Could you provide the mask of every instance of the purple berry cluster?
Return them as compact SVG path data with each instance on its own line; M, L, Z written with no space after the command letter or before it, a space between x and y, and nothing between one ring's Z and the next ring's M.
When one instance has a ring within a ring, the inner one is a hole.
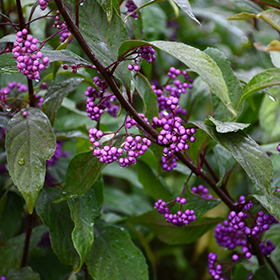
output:
M149 64L156 60L155 51L152 47L153 46L143 46L134 51L133 53L136 54L133 59L135 65L129 64L127 69L136 71L136 72L141 70L141 68L139 64L141 59L145 59Z
M62 156L67 157L69 156L68 152L63 152L62 149L62 140L57 140L56 147L56 149L53 156L52 155L51 159L46 161L46 166L49 167L55 165Z
M66 24L60 19L60 12L58 11L56 11L55 21L53 25L53 28L58 28L60 31L60 36L59 40L62 42L65 42L71 34L71 33L68 29ZM70 44L73 40L73 38L72 37L69 41Z
M26 75L28 79L40 79L39 70L43 70L47 66L49 65L49 57L43 57L43 53L39 51L37 46L38 40L31 35L28 35L28 29L24 29L17 32L16 42L14 43L14 47L12 51L15 59L17 60L17 67L20 72L24 75Z
M84 94L87 98L87 102L86 109L88 116L92 120L99 121L101 116L104 112L105 110L113 117L117 117L117 113L119 109L119 106L115 104L116 100L116 98L113 94L106 92L106 90L108 86L104 79L103 81L97 76L93 78L93 81L99 89L97 90L98 89L92 87L88 87ZM99 99L98 103L95 99Z
M11 92L12 90L13 92L16 97L18 93L22 92L26 92L27 90L27 86L23 84L14 82L10 82L12 83L8 83L8 86L4 88L0 89L0 100L2 105L6 105L7 104L5 100Z
M188 210L190 209L184 210L184 209L183 205L187 202L185 198L177 197L176 199L167 203L161 200L161 199L156 202L155 202L154 206L160 214L163 214L167 222L170 223L179 227L186 225L196 220L195 214L194 210ZM175 214L171 214L171 210L175 203L181 204L180 205L180 210ZM171 206L166 206L171 203Z
M203 198L210 199L211 199L214 197L210 194L208 194L209 192L208 188L207 188L202 185L198 185L198 187L192 187L191 190L193 193Z
M49 2L53 0L39 0L40 9L43 11L44 10L47 8Z
M228 219L221 224L217 225L214 231L214 235L218 244L228 249L232 250L239 246L241 247L242 254L232 256L233 261L236 261L243 257L250 259L254 253L254 251L250 244L248 245L247 237L251 236L255 236L260 242L261 233L268 230L271 224L278 223L278 222L273 216L269 214L265 214L264 211L258 211L255 216L252 215L252 211L249 211L253 205L252 201L245 202L245 197L241 196L239 199L240 203L239 204L242 210L238 212L232 211L228 214ZM216 271L213 266L216 260L217 256L210 252L208 261L209 267L209 272L214 279L223 279L221 278L217 278L216 274L221 274ZM269 240L265 243L260 243L261 250L264 256L268 256L275 248L275 245Z
M133 1L131 0L130 0L126 2L125 6L126 6L128 10L127 9L127 13L131 13L133 14L129 15L135 19L139 18L138 17L138 16L137 12L134 12L137 8L137 7ZM132 13L133 11L134 13Z
M118 160L121 167L125 167L136 163L136 159L141 155L142 155L147 151L149 146L151 145L151 141L145 137L137 136L133 137L129 135L126 138L126 140L122 146L118 148L117 147L105 145L103 148L99 148L101 143L99 141L104 135L102 131L95 128L89 129L89 136L90 140L93 144L94 148L93 154L98 157L99 161L108 164Z

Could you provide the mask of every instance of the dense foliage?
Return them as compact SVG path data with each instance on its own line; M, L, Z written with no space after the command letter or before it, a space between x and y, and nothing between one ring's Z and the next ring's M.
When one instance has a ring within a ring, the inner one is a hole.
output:
M1 1L0 45L0 280L23 279L92 279L96 280L193 279L280 279L280 169L280 96L279 92L280 78L280 3L275 0L223 0L217 1L197 0L190 3L186 0L157 1L43 0L36 1L18 0L14 1Z

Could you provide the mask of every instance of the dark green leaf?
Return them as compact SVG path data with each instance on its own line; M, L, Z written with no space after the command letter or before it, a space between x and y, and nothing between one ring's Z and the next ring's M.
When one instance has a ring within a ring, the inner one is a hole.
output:
M107 21L107 17L105 13L99 5L97 1L90 0L84 2L80 8L79 19L79 26L80 30L86 41L92 50L105 67L110 65L117 60L117 52L119 47L124 41L128 39L127 33L124 26L121 18L115 13L113 13L110 24L109 25ZM127 68L128 62L122 62L117 68L114 74L124 85L128 90L130 87L130 72Z
M273 272L269 269L267 265L263 266L262 266L258 268L251 279L252 280L262 280L267 279L272 280L276 280L277 278Z
M197 126L202 129L206 132L218 143L228 150L237 161L243 168L252 181L265 193L270 191L273 173L272 165L271 161L267 155L253 139L242 131L227 133L217 133L215 126L205 125L200 123L196 123ZM209 125L212 123L208 121Z
M249 273L249 271L245 268L243 264L239 263L240 264L234 265L233 276L232 280L235 280L248 279Z
M217 120L212 117L209 117L209 120L215 125L217 133L223 133L236 132L240 130L242 130L248 127L250 124L239 123L233 122L224 122Z
M128 233L122 228L107 225L100 222L95 225L95 241L87 258L86 262L90 275L97 280L106 280L110 279L119 280L132 280L130 279L148 280L148 268L145 259L140 251L132 242Z
M94 156L92 151L88 151L76 155L70 162L67 170L66 177L66 181L65 185L62 190L60 195L56 202L60 202L67 199L72 198L76 198L81 195L85 193L94 183L97 179L99 175L105 164L100 162L98 158Z
M12 53L5 53L0 56L0 73L5 74L12 74L19 73L18 69L17 68L17 63L15 59L14 58Z
M8 169L13 181L25 199L29 213L32 213L37 196L44 183L46 170L45 164L46 160L50 159L56 148L56 143L54 134L48 118L41 110L34 108L30 108L25 111L29 114L25 117L19 112L9 121L6 133L6 146Z
M179 227L175 226L170 223L166 222L163 216L154 210L137 217L130 218L127 220L128 222L140 224L146 227L157 235L157 236L161 241L171 245L189 244L195 241L205 233L216 225L217 223L222 221L222 219L203 218L199 218L194 222L191 223L187 226Z
M11 116L5 115L0 115L0 127L5 128L6 128L8 123L11 118Z
M157 97L148 80L145 76L138 72L134 78L135 83L135 87L142 99L144 104L144 112L143 112L148 119L150 123L152 122L152 118L158 116L158 110Z
M230 112L232 114L237 118L237 114L233 106L229 96L228 89L221 70L217 64L210 56L196 48L190 46L182 43L163 41L154 41L149 43L141 41L129 41L122 44L119 49L119 57L120 57L131 49L143 45L151 45L160 49L168 53L176 58L188 66L201 77L204 81L209 87L212 92L217 95L227 108Z
M59 197L59 191L53 188L45 188L41 190L36 203L36 211L42 220L45 225L49 227L51 245L54 252L62 263L72 265L75 271L78 269L80 260L78 255L72 243L71 234L74 228L74 224L71 219L69 210L68 206L66 202L62 202L58 204L52 202Z
M151 197L155 199L155 200L162 199L167 202L172 196L171 192L170 190L161 177L157 177L153 170L145 163L142 161L138 160L136 165L138 178L144 188L146 193L148 193Z
M0 250L0 263L6 265L0 265L0 275L5 276L6 276L9 270L12 269L20 269L21 262L24 248L24 242L26 234L24 233L20 235L8 240L4 245L1 245ZM32 232L29 246L29 250L31 250L37 246L37 245L40 241L43 235L47 232L47 228L43 225L33 229Z
M15 34L11 34L7 35L3 37L0 39L0 43L12 42L10 43L12 43L16 41L16 39L17 35Z
M56 138L59 139L65 140L68 139L78 138L87 139L87 140L89 139L88 135L87 135L81 131L79 130L71 130L73 131L61 132L57 132L56 134Z
M235 109L243 93L243 89L240 82L235 75L231 67L229 60L225 56L223 52L217 49L211 48L207 48L204 52L210 56L217 64L221 71L224 79L228 88L229 96L230 101ZM228 121L234 119L230 113L218 96L213 95L213 106L214 114L215 118L224 121ZM239 117L242 110L242 105L236 111Z
M61 105L63 98L76 89L80 84L83 80L84 79L78 78L69 78L71 79L64 80L51 86L44 97L44 101L42 106L41 108L47 116L48 116L51 123L53 125L56 118L56 114Z
M103 181L101 176L95 182L91 188L83 195L73 199L69 199L67 202L70 210L71 217L75 225L74 229L72 232L72 238L74 246L80 257L80 264L76 272L80 269L84 262L90 250L94 240L94 224L95 220L100 214L102 208L103 200Z
M33 270L29 267L24 267L19 270L13 269L9 271L7 276L7 280L40 280L40 276L38 273L31 271Z
M244 89L243 95L238 104L237 107L241 105L242 102L247 98L254 93L264 89L271 86L280 84L280 69L278 68L272 68L264 71L255 75L249 82Z

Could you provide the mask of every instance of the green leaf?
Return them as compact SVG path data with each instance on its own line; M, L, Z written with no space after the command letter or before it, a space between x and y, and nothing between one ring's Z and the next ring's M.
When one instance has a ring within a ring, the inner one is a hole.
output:
M217 120L210 116L209 119L215 126L217 132L221 133L238 132L236 131L242 130L248 127L249 127L250 124L239 123L233 122L224 122Z
M134 223L142 225L146 227L150 230L155 233L160 240L170 245L177 245L188 244L194 242L205 233L209 230L213 228L218 222L222 222L222 219L204 218L199 218L195 221L191 223L187 226L179 227L173 225L167 222L161 214L154 210L137 217L128 218L127 222Z
M168 53L176 58L188 66L201 77L203 81L207 84L212 92L217 95L227 108L234 117L237 117L237 114L233 106L228 93L228 89L221 70L215 61L208 55L200 50L182 43L163 41L144 42L142 41L129 41L122 44L119 49L119 58L131 49L136 48L143 45L150 45L158 48Z
M9 280L40 280L40 276L38 273L31 271L33 270L29 267L24 267L19 270L13 269L9 271L6 279Z
M74 64L91 65L93 64L87 60L86 60L73 52L69 50L52 50L45 48L44 48L40 51L42 51L43 55L48 57L50 63L56 61L63 61L70 62Z
M67 203L63 202L58 204L53 203L54 200L58 198L59 191L53 188L45 188L41 190L36 203L36 211L44 223L49 229L51 245L54 252L57 256L60 261L65 264L72 265L75 271L78 269L80 260L78 255L73 245L71 237L72 232L74 227L74 223L71 219L69 209Z
M280 69L278 68L271 68L259 73L252 78L249 82L244 89L243 95L239 102L237 106L238 108L243 101L254 93L262 90L268 87L275 85L279 85L280 83Z
M167 202L170 198L171 200L172 195L170 190L161 177L157 177L155 173L147 164L142 161L138 160L136 165L138 178L140 182L143 186L146 193L148 193L151 197L155 199L155 200L162 199Z
M273 94L276 98L275 102L267 95L264 96L259 112L259 116L260 126L263 132L262 137L263 143L269 143L275 141L279 141L280 137L280 124L279 120L280 116L280 99L279 88L277 87L275 88L269 89L269 92Z
M112 18L113 12L113 7L112 0L97 0L97 1L102 8L105 13L106 13L107 19L108 24L110 24Z
M222 183L227 171L230 170L235 162L235 161L232 156L231 153L222 146L218 144L213 149L214 154L219 170L219 177L220 179L218 183L217 182L217 186L220 186Z
M142 184L139 181L136 172L132 169L128 167L124 168L120 167L117 161L107 165L106 166L102 171L102 174L105 175L126 180L129 182L133 185L139 188L143 188Z
M276 280L277 278L273 272L269 269L267 265L266 265L259 267L256 271L251 279L252 280L264 280L262 279Z
M118 49L122 42L128 39L127 33L121 18L114 12L111 19L110 25L108 24L106 15L102 9L99 5L97 1L90 0L84 2L80 8L79 19L79 26L80 30L86 41L91 49L103 64L106 67L110 65L117 60L117 53ZM126 89L130 89L130 72L127 68L128 62L122 62L117 68L114 74L124 85Z
M103 200L103 181L101 176L95 182L91 188L83 195L73 199L69 199L67 202L70 210L71 217L75 225L74 229L72 232L72 238L74 246L80 257L80 264L76 271L77 272L80 270L90 250L94 240L94 224L95 220L100 214L102 208Z
M232 280L248 279L249 273L249 271L245 268L243 264L239 263L240 264L234 265L233 273L233 277Z
M227 19L229 20L249 20L253 18L256 18L256 14L247 12L243 12L232 16Z
M5 74L14 74L19 73L19 72L17 68L17 63L12 53L3 53L5 54L1 54L0 59L0 73Z
M60 195L56 202L60 202L72 198L76 198L81 195L85 193L94 183L97 179L99 175L105 164L100 162L98 158L94 156L92 151L86 151L88 152L83 152L76 155L70 162L67 170L66 177L66 181L65 185L62 190Z
M16 39L17 35L15 34L11 34L7 35L3 37L0 39L0 43L12 42L10 43L12 43L16 41Z
M57 112L60 107L64 97L66 96L77 88L83 80L84 79L78 78L71 78L62 81L51 86L44 97L44 101L41 108L48 117L52 125L53 125L56 118L56 116Z
M41 110L34 108L30 108L25 111L29 114L25 117L19 112L9 121L6 133L6 146L8 169L13 181L23 196L26 202L28 211L31 214L33 210L37 196L44 183L46 170L45 164L46 160L50 159L56 148L56 143L54 134L48 118Z
M273 0L257 0L257 2L270 6L277 8L280 8L280 4L277 2Z
M109 279L120 280L129 280L134 279L145 280L149 280L148 269L145 259L140 251L132 242L128 233L122 228L107 225L100 222L95 225L95 241L87 258L86 263L89 272L92 277L97 280L105 280Z
M201 25L199 21L197 20L192 11L190 4L188 0L173 0L188 16L200 25Z
M118 189L109 187L104 188L104 203L105 207L111 209L109 210L120 212L127 216L136 216L152 210L152 208L149 202L148 202L146 198L144 198L137 193L128 194Z
M148 80L145 76L140 73L137 73L134 78L135 83L135 87L142 99L144 104L144 112L143 112L148 119L150 123L152 122L152 118L156 116L158 116L158 110L157 97Z
M228 150L237 161L242 167L245 171L251 180L263 191L263 193L270 192L271 185L273 173L272 165L271 161L267 155L253 139L248 135L241 131L226 133L218 133L215 126L200 124L202 123L196 123L197 126L202 129L210 135L215 141ZM208 123L212 123L208 121Z
M0 115L0 127L5 128L6 128L8 123L11 118L11 116L7 115Z
M224 79L228 88L229 97L235 109L243 93L243 89L240 82L235 75L231 67L229 60L225 56L223 52L217 49L211 48L207 48L204 52L210 56L217 64L221 71ZM232 114L228 110L221 100L214 94L212 98L213 100L213 106L214 114L215 118L224 121L228 121L233 119ZM236 111L239 117L243 109L241 105Z
M253 12L257 13L262 11L261 7L259 6L255 3L250 0L230 0L238 10L242 11Z

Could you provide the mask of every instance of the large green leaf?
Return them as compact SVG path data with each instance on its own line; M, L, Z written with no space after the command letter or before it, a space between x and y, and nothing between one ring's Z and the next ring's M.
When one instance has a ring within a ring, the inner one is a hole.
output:
M229 60L225 56L223 52L217 49L211 48L207 48L204 52L210 56L217 64L221 71L224 79L228 88L229 93L229 97L231 101L234 108L236 108L238 102L242 96L243 92L243 88L242 88L241 84L235 75L231 67ZM222 101L215 95L213 95L213 103L214 117L219 120L224 121L228 121L233 119L232 115L224 105ZM236 111L239 117L242 110L242 105Z
M211 121L206 121L206 124L196 123L197 126L202 129L210 135L215 141L228 150L237 161L243 168L252 181L265 193L271 193L271 184L273 176L273 170L271 161L267 155L253 139L248 135L241 131L226 133L218 133L215 127Z
M138 178L140 182L143 186L146 192L147 193L156 200L161 199L167 201L171 199L172 195L170 190L162 178L157 176L153 170L145 163L142 161L138 160L136 165Z
M46 160L50 159L56 148L56 143L54 134L49 120L45 114L41 110L34 108L30 108L26 110L27 116L23 116L22 112L18 112L8 123L6 135L6 146L8 169L15 185L16 185L26 201L28 212L32 213L38 194L44 183L46 170L45 164Z
M135 83L135 87L142 99L144 104L144 113L145 115L148 119L150 123L152 122L152 118L156 116L158 116L158 110L157 97L148 80L145 76L138 72L134 78Z
M80 259L72 243L71 234L74 228L74 224L71 219L69 209L67 204L65 201L58 204L52 202L59 197L59 190L52 188L45 188L41 190L36 203L36 211L44 223L49 229L51 245L54 252L57 256L60 261L65 264L72 265L75 271L79 268Z
M83 80L84 79L78 78L70 78L57 83L51 86L44 97L44 101L41 108L48 117L51 122L52 126L53 125L56 118L56 114L61 105L63 98L76 89L80 84Z
M93 52L103 64L106 67L110 65L117 60L117 54L119 46L126 40L128 39L127 33L121 18L115 13L113 13L110 24L108 24L106 14L100 6L97 1L91 0L84 2L80 8L79 19L79 27L81 32L89 46ZM122 62L117 68L114 74L125 86L128 90L130 87L130 72L127 68L128 62Z
M136 48L142 45L151 45L160 49L168 53L176 58L189 67L200 76L209 87L212 92L218 96L218 97L223 103L234 117L237 117L237 114L231 101L229 96L228 89L221 70L215 61L207 54L203 52L196 48L190 46L183 43L163 41L144 42L142 41L129 41L122 44L119 49L119 58L126 53L131 49Z
M70 210L71 217L75 225L74 229L72 232L72 238L74 246L80 257L80 264L76 272L80 269L84 262L90 250L94 240L94 224L95 220L100 214L102 208L103 200L103 181L101 176L95 182L91 188L83 195L73 199L69 199L67 202Z
M216 131L220 133L223 133L236 132L240 130L242 130L248 127L250 124L239 123L233 122L224 122L217 120L212 117L209 117L209 119L216 127Z
M24 267L19 270L13 269L9 271L6 279L9 280L40 280L40 275L32 270L30 267Z
M243 95L238 104L237 107L240 106L243 101L247 98L254 93L262 90L268 87L275 85L279 85L280 83L280 69L278 68L271 68L259 73L252 78L249 82L244 89Z
M65 185L62 190L59 199L55 202L60 202L67 199L72 198L76 198L81 195L85 193L94 183L97 179L99 175L105 164L100 162L98 158L94 156L92 151L86 151L88 152L83 152L76 155L70 162L67 170L66 177L66 181Z
M173 245L188 244L194 242L205 233L209 230L213 228L216 224L222 221L222 219L216 218L217 219L209 218L199 218L194 222L190 223L188 226L178 227L171 224L167 222L161 214L154 210L137 217L133 217L126 220L129 222L143 225L156 234L159 239L164 242L168 244Z
M133 279L144 280L148 280L148 268L145 259L140 251L132 242L128 233L122 228L107 225L100 222L95 225L95 241L87 258L86 262L90 275L97 280L106 280L110 279L119 280L129 280Z

